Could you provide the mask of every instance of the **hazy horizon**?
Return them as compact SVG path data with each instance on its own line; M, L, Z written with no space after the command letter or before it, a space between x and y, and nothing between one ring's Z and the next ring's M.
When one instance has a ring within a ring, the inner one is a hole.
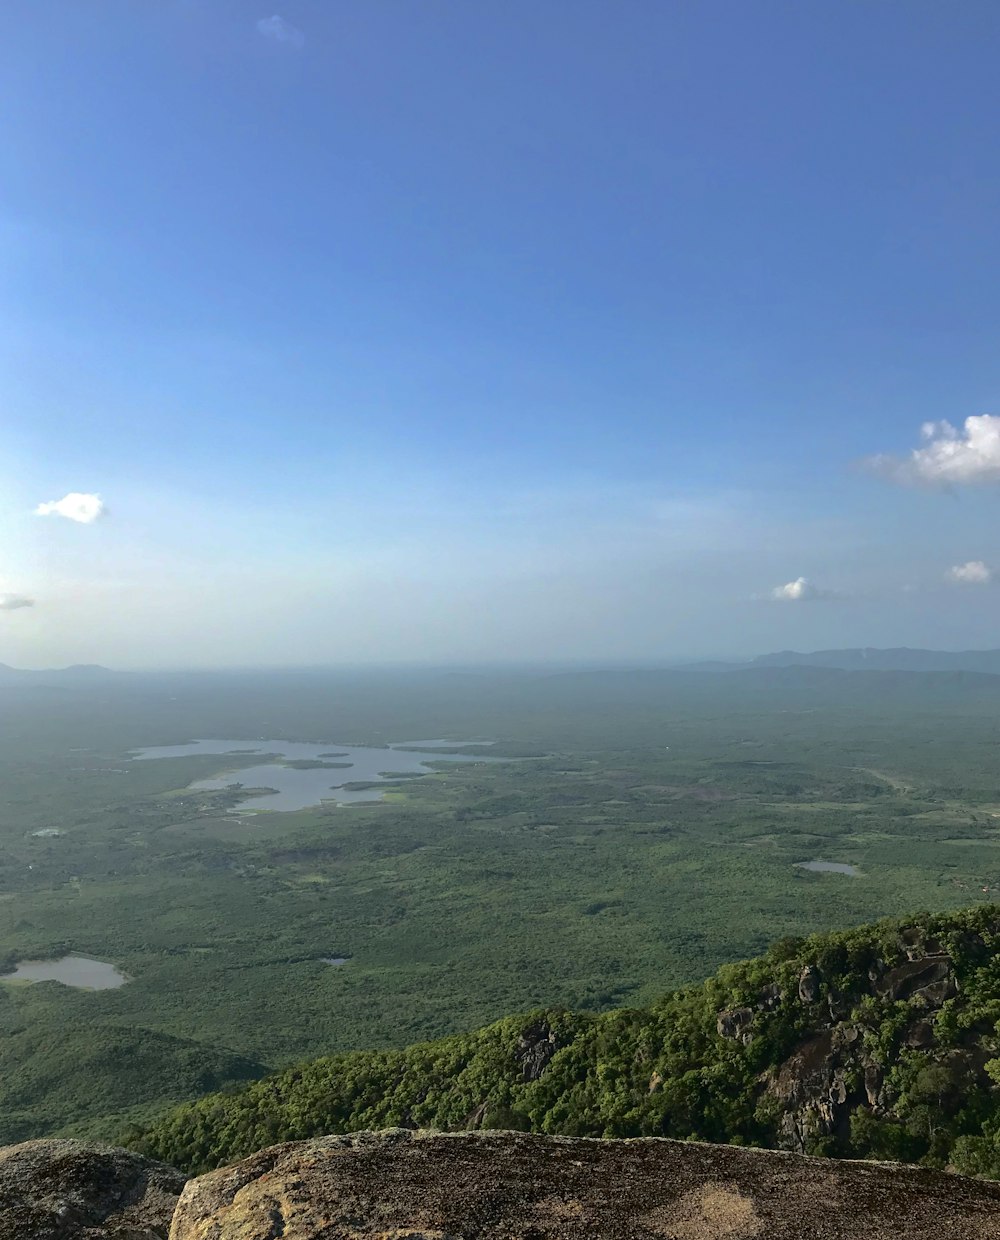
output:
M972 655L1000 653L1000 646L971 648L915 647L902 645L890 647L857 646L801 650L788 649L760 651L745 655L721 654L672 658L666 656L642 658L519 659L466 661L350 661L321 663L227 664L121 664L81 663L40 666L15 665L0 660L0 667L13 671L36 672L85 671L157 675L216 674L230 675L329 674L363 675L384 673L391 675L420 674L461 675L585 671L682 671L714 666L741 668L781 654L806 658L813 655L860 651L870 654L905 652L917 654Z
M999 645L1000 242L997 238L1000 10L994 4L808 7L785 0L763 6L445 1L433 11L376 0L330 5L288 0L277 13L236 0L103 1L102 20L74 0L19 10L0 51L4 113L0 365L6 397L0 452L0 661L32 668L94 662L120 668L665 661L841 647L987 648Z

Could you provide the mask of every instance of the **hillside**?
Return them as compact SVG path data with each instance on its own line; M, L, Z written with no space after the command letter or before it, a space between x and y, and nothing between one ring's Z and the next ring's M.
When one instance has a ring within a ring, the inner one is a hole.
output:
M4 1027L0 1043L0 1130L9 1142L35 1138L58 1124L64 1135L80 1127L90 1135L113 1137L127 1115L148 1117L183 1099L260 1078L268 1068L263 1064L217 1047L139 1027L123 1027L102 1021L67 1026L57 1038L39 1038L33 1029Z
M576 1136L658 1136L768 1146L798 1152L915 1162L1000 1177L1000 906L988 905L953 914L881 922L854 930L777 943L764 957L725 967L703 984L672 992L649 1007L595 1015L551 1009L506 1019L478 1031L392 1051L353 1052L316 1060L229 1094L217 1094L175 1110L145 1132L132 1131L127 1144L195 1173L222 1164L274 1143L324 1134L394 1126L443 1129L507 1128Z

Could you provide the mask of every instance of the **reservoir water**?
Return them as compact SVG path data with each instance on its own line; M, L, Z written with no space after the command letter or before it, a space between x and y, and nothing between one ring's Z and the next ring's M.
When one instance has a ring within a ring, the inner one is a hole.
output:
M823 872L836 873L855 877L860 876L860 872L855 866L848 864L814 860L796 863L796 867L815 872Z
M213 755L245 758L256 754L269 760L228 770L222 762L219 775L189 784L190 789L216 791L238 783L249 789L275 789L243 800L235 813L251 810L290 811L313 807L325 801L341 804L378 801L390 784L431 773L431 763L495 763L505 759L456 752L456 748L487 747L492 741L445 741L401 742L385 747L350 746L333 742L305 743L263 738L257 741L202 739L179 745L150 747L132 752L133 760L151 760ZM362 788L343 787L355 783L382 785Z
M96 990L112 989L123 985L128 979L111 964L85 957L68 955L58 959L20 961L12 973L0 975L0 981L22 981L29 982L56 981L68 986Z

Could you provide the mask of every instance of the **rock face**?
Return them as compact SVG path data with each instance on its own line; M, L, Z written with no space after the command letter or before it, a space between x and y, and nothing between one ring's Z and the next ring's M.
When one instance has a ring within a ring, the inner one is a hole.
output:
M173 1168L129 1152L76 1140L34 1140L0 1149L0 1240L165 1240L176 1202L186 1178Z
M397 1129L382 1133L322 1138L272 1147L240 1163L189 1182L177 1206L170 1240L484 1240L797 1240L993 1240L1000 1235L1000 1185L894 1165L811 1159L783 1153L652 1139L608 1141L498 1133L431 1134Z
M802 1154L815 1139L830 1138L846 1149L852 1115L861 1104L875 1117L891 1117L896 1095L887 1087L884 1067L866 1045L859 1025L847 1018L865 993L910 1005L913 1021L900 1035L900 1043L909 1049L930 1050L935 1042L934 1019L941 1006L960 992L952 959L935 939L921 941L914 933L901 939L906 961L892 968L879 960L868 975L869 989L848 997L827 985L820 968L810 964L799 975L797 994L803 1005L818 1005L825 991L830 1020L811 1037L804 1040L780 1066L762 1075L765 1093L780 1106L776 1143L784 1149ZM748 1008L718 1013L719 1035L749 1043L758 1031L758 1011ZM971 1057L958 1050L938 1054L932 1062L947 1066L950 1073L974 1083L984 1074Z
M876 993L894 1000L916 998L928 1007L937 1007L958 992L951 960L946 955L939 955L913 958L912 954L907 962L885 973L882 977L875 980Z
M717 1020L717 1032L722 1037L748 1044L752 1039L751 1027L753 1023L754 1013L748 1006L720 1011Z
M545 1022L540 1021L525 1030L519 1040L515 1056L521 1068L523 1081L533 1081L539 1079L559 1047L557 1036Z

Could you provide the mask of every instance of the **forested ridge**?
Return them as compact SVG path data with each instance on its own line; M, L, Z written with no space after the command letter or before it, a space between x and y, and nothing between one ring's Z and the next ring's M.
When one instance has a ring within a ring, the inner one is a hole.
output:
M848 931L780 941L761 957L727 966L702 984L673 991L648 1007L591 1014L549 1008L502 1020L477 1031L394 1050L350 1052L314 1060L229 1093L215 1094L172 1111L151 1127L125 1134L129 1145L193 1172L217 1166L276 1142L327 1133L396 1126L446 1129L509 1128L572 1135L619 1137L654 1135L785 1148L826 1155L899 1159L1000 1178L1000 905L984 905L955 913L883 921Z

